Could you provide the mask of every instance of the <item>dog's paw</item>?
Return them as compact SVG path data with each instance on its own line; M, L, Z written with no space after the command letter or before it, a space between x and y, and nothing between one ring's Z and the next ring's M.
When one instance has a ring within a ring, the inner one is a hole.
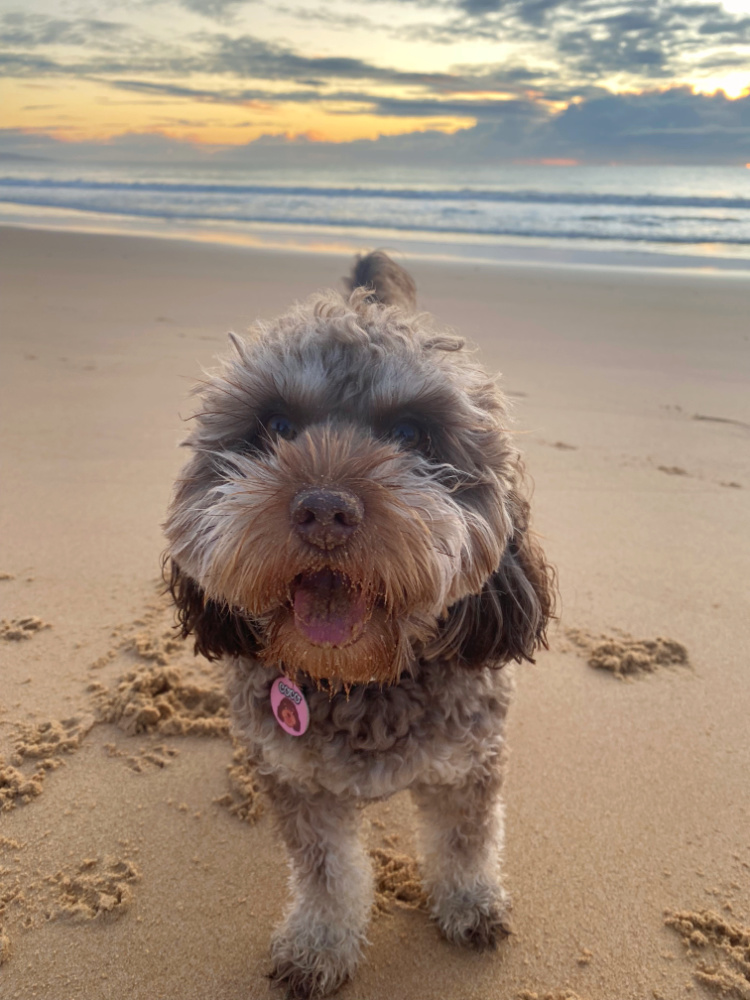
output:
M506 892L501 891L492 893L486 891L479 893L457 892L445 897L433 906L432 914L445 938L453 943L479 951L494 950L498 944L512 933L509 917L510 903Z
M299 968L290 963L282 963L275 966L269 975L272 986L284 990L284 1000L317 1000L334 992L346 979L334 980L317 970Z
M316 935L313 928L308 928L302 939L297 936L287 936L281 932L273 939L271 950L273 969L269 975L272 985L284 989L286 1000L318 1000L333 993L353 975L361 954L361 947L364 942L363 936L347 933L340 935L334 946L331 941L331 928L322 928L320 934Z

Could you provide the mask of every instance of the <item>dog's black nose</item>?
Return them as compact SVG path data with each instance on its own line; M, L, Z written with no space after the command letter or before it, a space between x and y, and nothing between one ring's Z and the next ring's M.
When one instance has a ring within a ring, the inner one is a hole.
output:
M363 520L364 512L362 503L352 492L337 489L311 488L300 492L294 499L291 506L291 517L295 530L303 539L321 549L329 550L346 544L356 532Z

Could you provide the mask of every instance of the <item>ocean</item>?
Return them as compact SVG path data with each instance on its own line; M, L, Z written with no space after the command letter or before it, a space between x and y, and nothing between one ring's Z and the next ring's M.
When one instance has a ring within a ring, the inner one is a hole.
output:
M436 169L428 176L395 170L351 173L271 173L190 167L81 167L52 163L0 164L0 223L54 228L143 234L313 250L349 251L377 245L429 257L458 257L486 261L533 260L568 263L719 267L750 271L750 169L725 167L501 166L472 173Z

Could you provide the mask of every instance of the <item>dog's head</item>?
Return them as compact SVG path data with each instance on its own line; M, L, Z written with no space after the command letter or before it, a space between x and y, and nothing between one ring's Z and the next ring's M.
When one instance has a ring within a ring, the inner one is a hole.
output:
M334 292L319 297L262 329L249 344L233 337L234 353L198 390L202 404L188 442L194 453L177 484L166 522L171 584L185 634L194 633L198 650L209 656L253 655L285 670L351 683L394 680L418 657L452 657L469 666L531 657L543 634L551 606L550 573L528 530L528 504L522 496L520 460L504 429L505 405L494 383L464 352L460 341L431 332L425 321L371 301L372 295L360 287L346 301Z

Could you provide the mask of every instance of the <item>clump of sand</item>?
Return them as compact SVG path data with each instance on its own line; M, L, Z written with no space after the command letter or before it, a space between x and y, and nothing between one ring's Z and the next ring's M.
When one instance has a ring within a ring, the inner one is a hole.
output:
M174 629L170 628L156 634L141 633L134 636L124 644L124 649L132 649L141 659L165 666L169 664L173 653L181 651L185 648L185 640L175 634Z
M617 636L595 635L583 629L575 628L567 628L566 635L571 642L587 654L587 662L591 667L606 670L612 673L619 679L630 676L652 673L662 666L689 666L689 660L685 646L673 639L661 637L653 639L637 639L624 633Z
M255 823L262 813L263 807L260 792L255 775L254 766L249 758L247 749L235 742L232 762L227 768L229 792L214 800L215 803L227 807L231 814L250 824Z
M228 701L222 689L213 684L198 684L187 679L180 668L167 666L135 668L124 675L114 691L107 691L99 685L91 685L97 701L100 721L115 724L129 735L156 732L166 735L226 736L229 732Z
M724 996L745 1000L750 1000L750 927L730 921L710 910L697 911L666 911L665 923L679 933L686 947L688 955L696 964L695 979Z
M20 641L30 639L38 632L48 628L52 628L50 624L35 616L27 616L25 617L8 620L4 619L0 622L0 638L11 641Z
M189 648L168 623L173 614L171 603L162 595L150 603L142 616L130 624L116 627L111 635L118 640L114 648L94 663L93 667L105 667L119 654L134 654L139 663L122 676L112 691L97 683L91 683L89 690L93 693L99 721L115 724L127 734L157 733L167 736L198 735L225 736L229 733L228 700L215 673L195 681L194 669L178 662L178 654Z
M381 913L390 912L393 904L398 903L410 909L427 909L427 898L422 886L416 861L409 856L381 848L374 848L369 851L372 860L375 879L375 911Z
M52 887L56 898L51 911L51 918L60 917L76 921L106 920L120 917L131 905L133 895L131 885L139 879L139 872L130 861L110 857L102 861L96 858L84 860L72 873L62 870L44 879Z
M29 775L25 774L12 765L0 758L0 812L12 810L18 804L27 804L42 793L45 774L44 770L37 770Z
M14 752L10 762L0 759L0 812L12 809L18 804L27 804L42 793L45 773L51 770L55 770L63 764L62 754L69 754L79 748L83 740L95 723L93 716L83 715L60 721L54 720L36 724L18 724L14 744ZM31 773L24 773L21 769L27 759L38 761L36 770Z
M111 633L118 640L113 649L91 665L96 668L106 667L121 655L133 654L141 663L124 673L111 689L99 682L89 684L89 691L93 696L98 722L114 724L129 736L208 736L228 739L230 732L228 703L220 670L200 658L189 665L180 661L180 654L190 651L187 643L177 636L168 622L174 614L171 602L161 596L149 604L145 612L134 622L117 626ZM244 822L254 823L262 813L262 805L253 767L244 748L235 742L232 762L227 766L228 792L213 801ZM130 753L109 742L104 748L110 757L123 759L134 772L143 773L149 766L164 768L178 752L164 743L148 745Z

